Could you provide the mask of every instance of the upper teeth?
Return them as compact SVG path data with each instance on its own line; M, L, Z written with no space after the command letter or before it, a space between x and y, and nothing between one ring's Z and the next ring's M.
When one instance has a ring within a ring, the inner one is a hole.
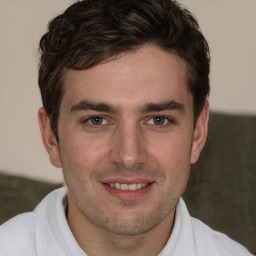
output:
M140 189L148 185L148 183L141 183L127 184L113 183L109 183L108 185L113 188L115 188L121 190L132 190L130 191Z

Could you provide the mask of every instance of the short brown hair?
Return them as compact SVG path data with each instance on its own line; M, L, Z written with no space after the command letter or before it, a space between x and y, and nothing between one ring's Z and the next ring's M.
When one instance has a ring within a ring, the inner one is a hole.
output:
M41 57L39 67L39 76L38 81L42 97L43 105L51 121L51 127L57 137L57 128L60 104L64 92L63 83L63 77L67 69L81 70L90 68L123 52L134 50L147 43L152 43L157 45L164 50L170 52L177 54L186 61L188 74L188 84L194 100L194 119L196 120L202 109L209 94L209 83L210 57L208 45L200 30L198 23L191 13L175 1L171 0L85 0L76 2L72 5L62 14L53 19L48 26L48 32L40 39L40 51Z

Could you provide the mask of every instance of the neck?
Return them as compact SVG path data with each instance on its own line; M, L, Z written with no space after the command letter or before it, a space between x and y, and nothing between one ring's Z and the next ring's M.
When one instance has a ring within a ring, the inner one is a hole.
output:
M128 255L139 256L144 255L151 256L159 254L167 242L172 231L174 219L174 211L165 217L165 219L151 230L141 234L132 236L121 235L112 233L98 226L93 223L81 213L77 207L73 204L72 200L69 200L69 204L67 218L70 228L79 245L88 255L93 256L104 255L109 256L115 255L124 256Z

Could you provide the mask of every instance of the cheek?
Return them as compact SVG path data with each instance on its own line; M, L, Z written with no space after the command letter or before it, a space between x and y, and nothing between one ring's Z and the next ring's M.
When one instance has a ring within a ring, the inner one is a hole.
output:
M179 136L174 136L172 139L170 135L169 140L162 141L158 141L160 142L154 144L151 149L151 159L155 159L154 160L164 173L166 178L165 183L162 188L167 191L171 194L177 194L178 198L182 194L187 184L189 176L190 170L190 162L191 148L190 139Z
M151 157L152 157L157 161L159 165L163 166L163 169L170 169L174 168L173 171L180 166L190 166L191 146L190 139L178 135L174 135L167 138L152 142L151 144L150 153Z
M60 147L61 156L63 168L70 169L69 171L72 171L77 173L83 173L83 175L88 174L100 164L106 151L102 143L97 142L97 140L93 139L84 138L83 134L78 134L76 135L71 135L66 137Z

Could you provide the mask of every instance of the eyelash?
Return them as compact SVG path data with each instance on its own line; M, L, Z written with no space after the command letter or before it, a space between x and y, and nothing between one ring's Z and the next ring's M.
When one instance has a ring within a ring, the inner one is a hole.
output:
M148 125L156 126L158 128L163 128L169 126L169 125L174 123L174 120L165 116L157 115L158 116L154 116L150 118L147 122L148 124L151 119L153 123L151 124ZM164 123L162 124L158 124L158 125L154 123L154 119L157 118L164 119Z
M148 121L144 122L148 125L157 127L158 128L163 128L169 125L174 123L174 120L165 116L157 115L159 116L153 116L146 120ZM102 127L102 125L108 125L109 122L111 124L105 117L101 116L90 116L90 117L83 120L80 122L83 124L87 123L88 126L95 127ZM154 119L158 119L156 118L160 119L164 119L163 122L164 120L163 124L158 124L154 123ZM102 120L102 122L101 123L97 125L98 124L93 124L93 119L97 119L97 118ZM149 122L152 120L152 123Z
M103 124L102 123L97 125L98 124L93 124L92 120L94 119L92 118L98 118L103 120L103 122L109 122L105 117L101 116L89 116L91 117L87 118L81 122L82 124L86 123L90 126L95 127L99 126L98 127L102 126L101 125L107 125L103 123Z

